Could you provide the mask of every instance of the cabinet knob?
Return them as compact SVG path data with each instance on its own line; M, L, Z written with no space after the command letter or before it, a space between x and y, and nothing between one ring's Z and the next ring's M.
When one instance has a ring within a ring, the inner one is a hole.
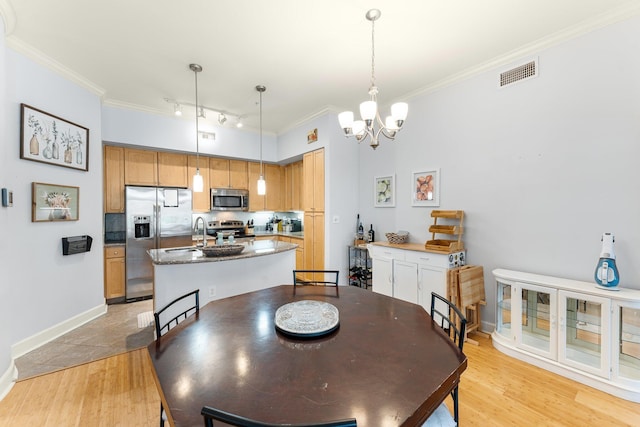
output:
M118 251L114 251L114 253L113 251L114 255L118 255Z

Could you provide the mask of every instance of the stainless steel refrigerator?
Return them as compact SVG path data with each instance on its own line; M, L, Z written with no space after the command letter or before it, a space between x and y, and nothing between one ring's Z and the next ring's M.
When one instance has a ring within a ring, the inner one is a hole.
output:
M125 191L126 213L126 301L134 301L153 297L153 266L147 251L153 249L186 246L192 246L192 190L176 188L139 187L127 186Z

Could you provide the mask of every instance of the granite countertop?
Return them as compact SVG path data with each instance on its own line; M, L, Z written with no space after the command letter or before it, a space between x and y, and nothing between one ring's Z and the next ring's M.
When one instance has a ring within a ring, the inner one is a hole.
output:
M245 246L245 248L240 254L227 256L215 257L206 257L199 248L193 246L180 248L158 249L152 249L147 251L153 263L157 265L176 264L185 264L211 262L221 262L231 260L250 258L260 256L264 256L296 249L299 245L292 243L281 242L276 240L256 240L256 241L237 243Z
M256 237L269 236L279 236L297 238L304 238L304 232L300 231L301 232L282 232L260 231L256 231L255 234Z

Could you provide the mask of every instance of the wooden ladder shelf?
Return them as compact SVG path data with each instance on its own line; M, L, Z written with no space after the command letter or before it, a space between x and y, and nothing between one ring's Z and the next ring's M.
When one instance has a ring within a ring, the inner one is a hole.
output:
M425 249L436 252L445 253L450 253L464 250L464 246L462 240L463 229L464 211L460 210L432 210L431 215L435 222L429 228L433 238L425 243ZM457 236L457 239L436 239L436 234L443 234L451 236ZM451 221L447 224L438 224L438 218L445 220L457 220L455 224L451 224Z

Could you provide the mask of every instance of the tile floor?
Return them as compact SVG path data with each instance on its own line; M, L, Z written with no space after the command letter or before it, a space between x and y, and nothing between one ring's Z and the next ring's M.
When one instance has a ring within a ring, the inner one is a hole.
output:
M109 305L107 313L64 335L16 359L15 363L18 370L18 380L20 380L110 356L145 346L154 340L154 326L139 328L137 318L138 314L153 310L153 301L150 299L132 303Z

